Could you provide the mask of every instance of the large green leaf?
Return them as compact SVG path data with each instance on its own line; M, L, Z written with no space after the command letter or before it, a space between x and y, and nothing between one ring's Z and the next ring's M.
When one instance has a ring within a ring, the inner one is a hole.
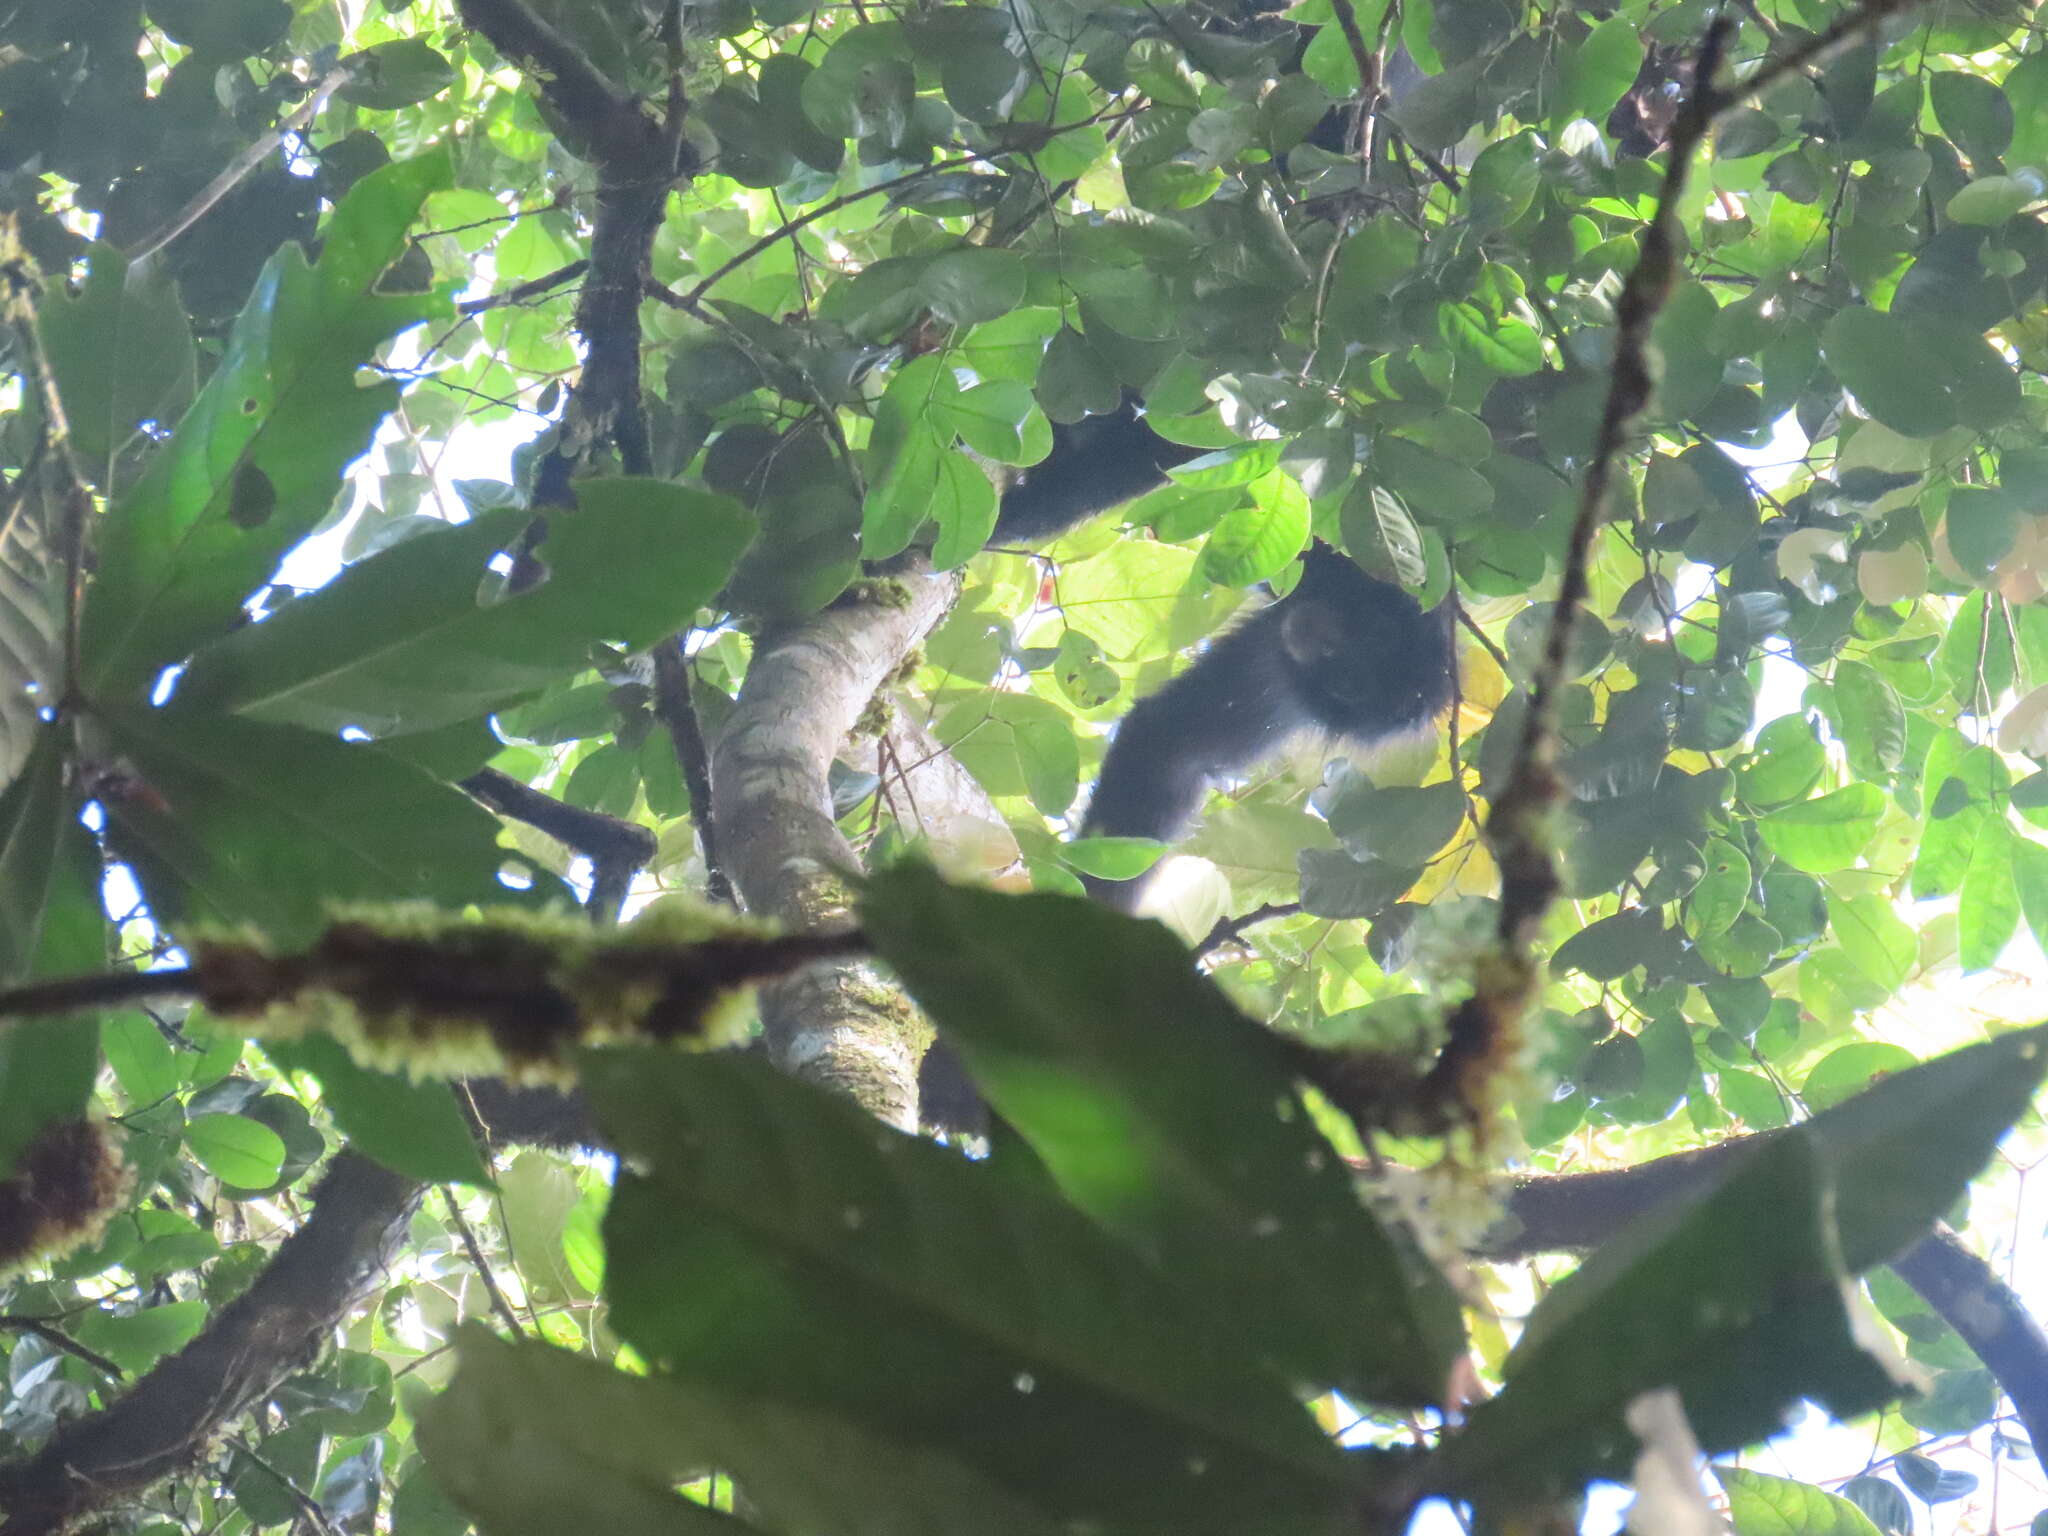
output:
M324 588L199 651L179 686L179 703L330 730L354 725L378 735L412 733L480 715L519 694L541 688L588 668L592 644L604 639L641 649L682 627L722 587L755 530L752 515L725 497L647 480L579 482L575 511L554 513L540 555L549 570L546 581L518 595L487 594L488 562L526 526L528 515L512 508L486 513L463 525L424 533L357 564Z
M56 857L70 799L64 792L64 749L69 733L59 726L47 726L38 734L20 775L0 795L0 985L11 985L26 977L37 952Z
M498 821L469 797L376 747L273 724L183 711L137 708L106 713L111 743L136 775L126 794L104 797L116 846L135 868L155 919L173 930L192 921L254 926L284 945L310 941L336 902L422 900L457 908L470 903L519 900L522 892L499 879L507 864L526 868L528 900L555 886L497 843Z
M358 1065L340 1044L326 1035L313 1035L299 1041L266 1043L265 1051L282 1070L307 1072L320 1083L322 1104L353 1149L402 1174L424 1181L487 1185L490 1181L474 1136L448 1084L375 1071Z
M33 749L46 710L62 689L64 608L62 564L52 559L53 535L62 512L54 492L55 478L25 471L12 481L0 520L0 785L10 784Z
M1999 1138L2027 1109L2048 1070L2048 1026L2012 1033L1884 1077L1868 1090L1814 1117L1803 1129L1825 1152L1835 1184L1834 1213L1843 1263L1856 1274L1900 1253L1952 1204L1989 1159Z
M733 1536L762 1528L709 1509L675 1491L718 1468L743 1484L772 1529L881 1535L904 1530L967 1528L993 1536L1059 1536L1072 1527L1045 1519L1034 1507L940 1452L873 1427L748 1394L636 1377L540 1343L504 1343L479 1329L464 1333L456 1381L422 1414L417 1437L441 1486L478 1519L487 1536L552 1536L569 1529L603 1530L610 1536Z
M139 485L112 508L97 534L99 563L81 622L82 674L91 691L107 696L133 687L230 625L246 595L270 574L279 558L325 516L346 465L364 451L377 424L397 401L396 383L359 386L357 371L395 334L447 308L443 298L376 292L379 279L405 249L407 231L428 194L448 183L447 158L435 155L386 167L359 181L329 219L317 264L291 244L271 256L229 339L227 354Z
M948 888L926 870L908 866L875 879L861 906L873 942L957 1049L997 1112L1032 1145L1068 1198L1185 1286L1214 1321L1295 1376L1376 1401L1437 1402L1462 1344L1456 1303L1441 1278L1361 1206L1335 1155L1300 1110L1283 1050L1194 971L1188 952L1159 925L1111 914L1077 898Z
M67 1015L19 1020L0 1031L0 1176L9 1170L25 1144L48 1124L84 1117L92 1101L99 1064L99 1034L96 1017ZM96 848L82 826L68 817L53 826L54 846L44 854L30 974L47 977L99 974L107 964L108 934L100 896L102 865Z
M1464 1431L1446 1445L1442 1487L1460 1496L1575 1492L1592 1476L1625 1476L1637 1449L1622 1417L1629 1402L1653 1388L1675 1387L1700 1443L1712 1453L1763 1438L1781 1428L1784 1410L1801 1397L1814 1398L1840 1417L1866 1411L1896 1395L1900 1384L1860 1343L1829 1214L1827 1167L1813 1139L1791 1130L1766 1142L1703 1200L1647 1216L1597 1252L1539 1303L1506 1365L1507 1387L1472 1411Z
M1824 333L1824 355L1842 383L1877 420L1907 436L1928 438L1964 421L1978 428L1993 426L2011 414L2020 402L2019 381L2010 364L1966 323L1938 314L1896 315L1869 309L1844 309L1829 322Z
M146 423L175 421L196 389L192 327L173 286L141 265L131 268L117 247L100 242L92 247L86 283L74 291L52 286L38 312L38 323L75 445L104 489L114 488L110 459L138 437Z
M1728 1495L1730 1516L1738 1536L1880 1536L1879 1528L1851 1500L1810 1485L1737 1467L1715 1467L1715 1475Z
M647 1357L693 1385L802 1408L970 1471L1053 1525L1086 1517L1118 1527L1163 1522L1184 1531L1335 1531L1360 1471L1333 1450L1280 1379L1200 1320L1161 1277L1071 1209L1013 1159L973 1164L942 1148L882 1130L852 1104L743 1058L637 1051L586 1055L583 1078L608 1142L643 1172L623 1175L606 1217L606 1289L614 1326ZM904 1522L943 1491L922 1476L892 1494ZM808 1476L806 1448L788 1445L777 1486Z

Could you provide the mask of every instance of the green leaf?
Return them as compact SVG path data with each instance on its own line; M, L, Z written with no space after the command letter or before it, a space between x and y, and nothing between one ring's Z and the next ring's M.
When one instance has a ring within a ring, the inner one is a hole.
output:
M1464 1432L1443 1450L1449 1488L1500 1498L1577 1488L1586 1477L1625 1475L1636 1449L1621 1416L1633 1398L1656 1387L1676 1387L1698 1440L1710 1453L1740 1446L1778 1431L1785 1408L1800 1397L1814 1398L1839 1417L1865 1411L1896 1395L1899 1385L1859 1344L1828 1219L1825 1164L1813 1139L1794 1129L1759 1144L1709 1194L1650 1212L1596 1252L1538 1303L1506 1365L1504 1391L1471 1411Z
M1726 1109L1753 1130L1775 1129L1788 1123L1788 1107L1783 1094L1770 1080L1760 1074L1723 1066L1718 1075L1719 1098Z
M2027 838L2014 838L2011 850L2011 865L2014 884L2029 931L2044 949L2048 949L2048 848Z
M1428 564L1420 534L1410 513L1397 495L1374 482L1360 481L1354 484L1343 505L1341 517L1345 548L1373 568L1382 568L1395 581L1412 590L1423 585L1428 577Z
M2019 384L2010 364L1977 333L1961 322L1935 313L1895 314L1854 307L1837 313L1823 332L1823 352L1840 381L1877 420L1908 437L1932 437L1964 421L1979 429L2004 421L2020 404ZM1914 367L1899 367L1900 358L1913 358Z
M623 1176L606 1214L606 1295L614 1325L648 1359L686 1384L793 1405L959 1465L977 1477L1018 1490L1060 1525L1087 1510L1119 1528L1147 1511L1174 1524L1225 1530L1249 1521L1312 1530L1342 1496L1351 1475L1279 1378L1206 1330L1175 1289L1036 1180L877 1129L853 1104L746 1059L636 1050L587 1055L583 1078L608 1140L644 1171ZM778 1483L802 1476L804 1448L784 1446ZM722 1297L719 1329L702 1327L702 1306ZM1033 1478L1047 1456L1063 1470L1057 1480ZM980 1405L974 1414L947 1412L945 1402Z
M1130 657L1164 644L1173 648L1184 647L1213 632L1220 621L1240 605L1241 592L1191 579L1196 556L1186 550L1149 541L1122 539L1094 557L1066 564L1061 570L1060 597L1068 623L1095 639L1109 657Z
M1885 806L1883 792L1873 785L1857 783L1811 800L1801 801L1760 818L1757 828L1768 848L1787 864L1810 873L1827 873L1852 866L1863 855Z
M171 1047L156 1022L140 1012L127 1012L110 1017L101 1028L102 1042L108 1065L133 1108L146 1108L170 1096L182 1086L182 1077Z
M1918 958L1918 935L1898 914L1892 903L1882 894L1866 893L1833 903L1833 936L1859 974L1888 995L1904 982Z
M1540 335L1531 327L1517 318L1495 318L1474 304L1460 302L1442 304L1438 310L1438 334L1460 361L1478 369L1481 373L1517 377L1535 373L1543 367L1543 347Z
M906 123L916 83L904 29L900 23L888 21L849 27L838 34L821 64L801 83L801 101L807 117L826 135L843 139L879 134L888 142L899 138Z
M1861 778L1879 781L1888 779L1904 759L1907 736L1905 709L1895 689L1873 668L1862 662L1843 660L1837 663L1833 684L1836 719L1851 768Z
M1805 715L1795 714L1776 718L1759 729L1750 757L1736 765L1736 783L1744 801L1763 809L1804 798L1826 767L1826 751Z
M1877 1526L1850 1500L1810 1485L1732 1466L1717 1466L1712 1470L1729 1497L1729 1513L1737 1536L1881 1536Z
M1904 1048L1888 1042L1861 1041L1837 1048L1815 1065L1799 1089L1810 1110L1822 1111L1857 1095L1878 1078L1917 1066L1917 1059Z
M0 1031L0 1176L12 1169L22 1149L48 1125L83 1118L92 1102L99 1063L99 1033L95 1017L60 1016L23 1018ZM47 978L98 974L106 968L108 933L100 902L104 865L94 841L78 823L68 817L58 825L56 845L50 857L34 951L25 968L27 976Z
M1930 72L1927 78L1930 102L1941 130L1975 164L2000 158L2012 142L2015 122L2013 105L2006 92L1987 79L1966 70L1949 69Z
M59 845L63 837L69 799L64 789L66 731L52 725L39 731L20 775L0 795L0 985L13 985L26 977L37 953Z
M310 1035L295 1042L267 1042L264 1050L283 1072L306 1072L320 1082L323 1104L353 1149L400 1174L427 1182L452 1182L487 1187L492 1183L473 1134L447 1084L373 1071L356 1064L341 1045L325 1035Z
M103 1309L88 1313L69 1330L78 1342L108 1357L132 1375L140 1373L191 1341L208 1321L209 1309L203 1301L172 1301L123 1314Z
M1705 852L1705 872L1688 897L1689 928L1698 936L1711 936L1726 932L1748 903L1753 875L1749 859L1740 847L1722 838L1709 839Z
M1952 222L1964 225L1998 226L2005 223L2031 205L2040 201L2048 187L2048 179L2032 167L2022 167L2016 174L1980 177L1964 186L1949 199L1945 211Z
M1261 478L1254 486L1254 502L1226 514L1202 546L1201 572L1209 580L1225 586L1242 587L1273 576L1288 567L1307 542L1310 518L1308 497L1293 479L1276 471Z
M1320 918L1340 920L1379 916L1415 884L1422 871L1418 866L1392 865L1376 859L1355 859L1334 849L1306 848L1297 855L1302 910Z
M933 568L947 570L972 558L987 542L998 518L998 492L986 471L962 453L940 455L930 513L939 525L939 535L932 549Z
M1890 1075L1866 1091L1813 1117L1805 1126L1827 1152L1836 1188L1835 1215L1844 1265L1855 1274L1895 1256L1923 1236L1929 1224L1948 1209L1989 1159L2001 1135L2025 1112L2048 1067L2048 1030L2037 1028L2010 1034Z
M429 1468L449 1498L500 1536L537 1536L587 1523L619 1536L741 1536L759 1529L675 1491L711 1463L732 1470L756 1464L746 1452L767 1431L809 1436L822 1429L822 1416L780 1411L756 1402L744 1424L729 1420L726 1435L716 1435L717 1414L729 1405L716 1396L630 1375L534 1341L506 1344L477 1327L461 1336L457 1377L420 1415L417 1436ZM820 1467L859 1469L861 1463L843 1437L830 1447L819 1437ZM904 1475L905 1468L891 1465L885 1476Z
M1899 1454L1894 1464L1901 1481L1926 1504L1945 1502L1965 1496L1978 1486L1976 1475L1957 1469L1945 1469L1931 1457L1913 1452ZM1981 1417L1971 1423L1982 1422Z
M2019 926L2022 908L2015 839L2004 817L1988 817L1976 841L1961 887L1958 914L1959 962L1966 973L1994 967Z
M1021 721L1014 727L1019 764L1023 771L1032 804L1041 814L1051 817L1064 814L1078 792L1080 777L1080 749L1072 727L1063 721Z
M868 490L863 510L862 555L869 560L887 559L905 549L927 517L940 481L940 464L950 447L950 435L934 428L958 393L958 384L936 355L925 355L899 369L878 406L868 449Z
M328 221L319 262L310 266L298 246L285 245L272 256L233 331L221 364L135 489L112 508L97 531L98 569L87 593L80 638L83 680L98 696L113 697L232 625L247 594L269 575L282 554L313 528L328 507L345 466L359 455L398 396L396 383L359 387L357 371L389 337L447 309L445 299L377 293L377 281L404 249L408 230L428 194L449 183L447 157L433 155L385 167L356 183ZM278 510L256 526L239 526L229 515L236 485L247 469L263 475Z
M1032 1145L1070 1201L1154 1257L1210 1319L1295 1377L1338 1385L1379 1402L1430 1400L1462 1345L1456 1305L1441 1282L1361 1208L1320 1138L1292 1105L1291 1075L1278 1048L1189 966L1186 950L1157 924L1120 917L1074 898L948 889L927 871L904 867L876 878L862 903L863 926L953 1044L996 1111ZM1356 1296L1376 1325L1360 1331L1326 1307L1330 1294ZM1045 953L1065 957L1048 971Z
M790 53L780 53L763 61L756 75L757 96L767 117L778 129L781 143L812 169L828 173L836 172L845 157L844 139L821 133L802 109L803 87L813 71L812 64Z
M970 326L1008 314L1023 302L1025 290L1025 267L1021 257L1014 252L981 247L968 247L935 257L926 267L919 290L940 319L957 326Z
M721 589L755 530L755 518L726 497L647 480L578 481L576 511L554 517L539 553L550 574L540 585L519 594L492 593L489 561L517 540L530 515L510 508L418 536L350 567L327 586L199 651L178 688L179 704L329 730L355 726L378 735L411 733L470 718L586 669L598 640L641 650L680 628Z
M429 99L456 82L457 74L451 62L426 43L413 37L379 43L344 58L341 62L352 77L335 92L340 99L371 110L394 111Z
M1097 836L1075 839L1062 845L1060 850L1063 860L1081 872L1105 879L1118 880L1133 879L1149 870L1165 852L1163 844L1147 838Z
M497 844L497 819L459 791L373 746L266 723L177 711L144 709L105 713L109 738L146 789L107 802L111 836L138 875L155 921L174 929L195 921L257 928L285 945L311 941L336 902L426 900L446 906L541 899L552 882ZM499 879L509 865L530 883L525 893Z
M190 321L173 285L156 272L131 269L118 247L102 242L91 246L86 282L74 291L57 284L47 289L36 316L41 338L59 389L75 446L103 487L114 484L110 459L135 441L145 422L176 420L196 389L196 361Z
M1972 580L1985 581L2012 550L2020 532L2024 514L2002 490L1983 487L1958 487L1951 493L1944 524L1954 558Z
M272 1128L238 1114L216 1113L195 1116L186 1125L186 1142L196 1160L224 1184L253 1188L265 1187L278 1177L285 1155L284 1142Z
M1354 858L1378 858L1396 864L1422 866L1448 843L1462 823L1468 806L1458 784L1448 780L1423 787L1397 786L1376 788L1362 774L1348 781L1324 812L1332 832Z

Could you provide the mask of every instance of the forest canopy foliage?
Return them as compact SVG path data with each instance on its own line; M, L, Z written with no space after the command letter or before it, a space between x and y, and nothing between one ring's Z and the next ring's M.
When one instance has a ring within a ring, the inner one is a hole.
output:
M0 0L0 1235L0 1531L633 1531L1383 1532L1442 1497L1479 1529L1571 1529L1589 1483L1634 1482L1644 1529L1707 1530L1706 1490L1740 1532L2042 1526L2048 1367L2021 1176L2039 1146L2048 841L2048 53L2022 0L1513 3L1509 0L1067 0L814 6L791 0ZM1313 540L1458 618L1461 682L1442 729L1360 760L1312 741L1218 787L1184 843L1075 836L1113 724L1241 616L1288 591ZM1164 483L1037 549L991 538L1005 490L1135 403L1175 462ZM994 1114L986 1136L918 1136L918 1061L936 1030ZM1853 1464L1743 1459L1807 1402L1866 1431ZM1080 899L1161 860L1145 920Z

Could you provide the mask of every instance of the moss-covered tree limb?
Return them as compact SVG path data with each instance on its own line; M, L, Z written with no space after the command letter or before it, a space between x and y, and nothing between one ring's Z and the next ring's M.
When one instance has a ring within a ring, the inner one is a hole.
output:
M761 638L735 706L712 749L712 793L723 861L748 909L799 932L850 924L851 903L845 875L859 868L857 855L836 824L831 807L828 770L853 726L908 652L945 613L957 590L957 579L918 568L898 577L859 586L829 610ZM762 1017L773 1058L800 1076L843 1092L892 1125L916 1126L916 1072L929 1032L903 994L862 961L819 965L761 992Z
M158 1480L194 1463L227 1424L258 1402L309 1360L325 1338L370 1293L382 1285L421 1185L345 1151L337 1157L314 1194L315 1210L246 1293L216 1314L211 1324L183 1350L160 1363L107 1409L63 1426L34 1456L0 1467L0 1536L49 1536L123 1504Z

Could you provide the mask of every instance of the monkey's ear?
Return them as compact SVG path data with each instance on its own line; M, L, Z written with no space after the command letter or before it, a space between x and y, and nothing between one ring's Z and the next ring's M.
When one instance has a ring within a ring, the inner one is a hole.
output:
M1290 659L1303 666L1313 667L1339 656L1355 638L1346 634L1342 618L1329 604L1296 593L1284 600L1280 611L1279 630L1283 649Z

